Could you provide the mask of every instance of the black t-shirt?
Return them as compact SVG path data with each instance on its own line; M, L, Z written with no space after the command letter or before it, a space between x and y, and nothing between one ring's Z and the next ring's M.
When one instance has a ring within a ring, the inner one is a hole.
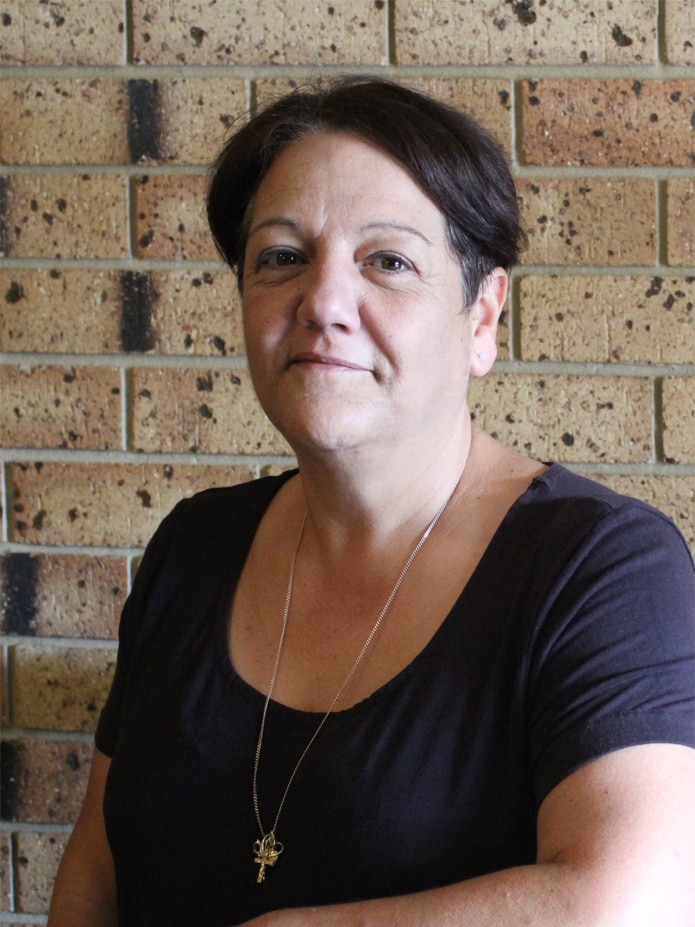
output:
M555 464L532 484L509 511L453 609L425 649L404 670L363 702L331 716L301 765L276 830L285 850L260 886L252 846L259 835L252 804L252 771L264 697L236 674L228 655L227 626L234 590L260 518L287 475L204 492L179 504L160 526L144 557L122 617L117 674L95 738L99 749L113 758L105 796L105 817L117 875L122 926L223 927L277 908L333 903L423 890L536 860L536 809L551 789L582 764L621 747L650 742L693 743L695 576L686 544L668 519L642 503L622 497ZM270 702L257 786L262 820L271 826L288 778L322 716Z

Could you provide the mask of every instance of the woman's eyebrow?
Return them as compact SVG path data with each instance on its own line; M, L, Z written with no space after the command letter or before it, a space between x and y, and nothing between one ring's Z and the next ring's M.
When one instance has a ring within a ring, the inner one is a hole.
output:
M424 241L427 245L432 246L433 244L421 231L411 226L396 222L387 220L379 220L368 223L361 227L360 231L366 231L374 229L384 229L400 231L415 235Z
M270 217L255 224L250 228L248 235L249 239L255 232L267 227L286 227L296 231L298 228L298 224L295 220L281 216L274 217Z

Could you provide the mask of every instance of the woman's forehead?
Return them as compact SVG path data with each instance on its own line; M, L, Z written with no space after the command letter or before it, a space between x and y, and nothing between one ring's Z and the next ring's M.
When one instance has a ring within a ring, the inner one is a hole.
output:
M317 214L323 211L327 219L340 216L354 224L377 224L417 228L432 226L439 231L444 228L444 218L440 210L421 189L404 166L371 142L347 133L330 132L311 135L288 145L280 152L263 179L254 198L250 226L251 233L261 224L267 225L274 215L284 224L296 220L295 212ZM429 235L421 229L421 234L427 239Z

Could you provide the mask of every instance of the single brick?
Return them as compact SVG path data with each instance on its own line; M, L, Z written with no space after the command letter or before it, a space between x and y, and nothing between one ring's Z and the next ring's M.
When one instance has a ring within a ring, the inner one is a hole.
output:
M664 25L666 58L669 64L688 66L695 66L695 4L690 0L671 0L664 4Z
M235 274L223 267L219 272L157 271L151 273L152 287L155 295L151 315L151 323L156 352L167 355L178 354L191 354L221 356L243 354L245 350L240 299Z
M164 516L183 497L209 487L230 485L246 481L257 475L253 466L153 464L39 463L10 463L8 481L11 495L10 516L10 535L12 540L42 544L141 547L145 545Z
M144 151L139 160L142 164L152 161L208 166L220 149L230 129L249 110L245 80L229 78L182 78L153 81L154 91L149 99L155 111L147 114L149 124L154 121L157 131L152 153Z
M672 265L695 266L695 179L684 177L669 180L667 189L668 231L667 237L668 243L668 262Z
M653 363L690 363L693 359L695 340L695 278L680 278L608 276L531 275L521 277L519 285L519 303L522 359L538 361Z
M43 0L5 0L0 17L0 64L49 65L117 65L125 62L125 37L124 8L122 0L51 0L50 4Z
M79 811L91 765L92 744L81 741L23 740L6 740L2 745L3 761L3 780L5 820L20 822L62 824L72 824Z
M692 166L694 143L692 118L695 107L695 80L583 80L549 79L526 81L523 92L523 154L525 163L544 166L565 164L622 166L645 165L668 166Z
M7 634L94 639L112 639L116 637L119 617L128 591L127 561L121 557L95 557L67 554L33 554L16 552L5 554L0 560L3 583L0 599L2 607L2 631ZM21 516L21 504L13 509L16 516Z
M7 352L76 353L89 354L119 352L120 346L121 295L118 275L114 272L76 269L42 270L27 268L14 268L10 270L0 269L0 350Z
M0 137L0 162L21 164L122 164L130 162L127 141L128 98L124 81L95 79L56 79L8 80L0 83L0 104L3 114L3 131Z
M509 80L486 78L400 78L396 75L398 82L435 97L454 107L470 114L488 129L508 151L511 147L511 84ZM298 82L293 78L270 78L256 80L256 109L260 109L297 86Z
M648 461L652 458L651 383L645 379L629 377L538 375L525 374L501 376L492 375L472 383L470 402L472 414L480 426L505 443L541 460L557 460L571 462L627 462Z
M6 209L5 223L7 230L6 253L12 257L99 258L117 258L128 254L127 232L127 202L126 183L123 177L108 175L16 174L7 180Z
M290 448L266 417L257 399L247 370L181 370L144 368L133 372L133 449L140 451L275 454L292 454Z
M17 885L16 892L18 913L39 915L47 913L58 867L66 846L68 834L56 833L33 833L28 830L16 834L17 848Z
M647 179L614 179L591 178L584 180L579 179L525 180L518 184L522 208L522 218L529 235L529 246L524 255L525 264L637 265L654 263L656 256L656 225L655 184Z
M295 0L278 4L276 0L259 0L252 6L241 3L192 2L188 0L171 0L165 5L146 0L133 0L133 37L135 62L152 64L320 64L381 65L387 62L387 6L384 0L353 0L348 4L317 4L308 0Z
M121 447L121 395L120 374L118 370L107 368L23 367L5 366L0 368L0 383L4 400L0 405L0 427L3 431L5 446L26 447L49 447L91 449L117 449Z
M608 64L631 64L635 62L656 62L656 7L650 0L635 0L622 10L613 9L613 4L598 5L590 0L577 0L570 4L554 0L540 3L491 0L459 0L443 3L432 0L399 0L395 5L395 37L397 62L402 65L418 65L561 64L595 63Z
M664 425L663 436L664 455L668 462L683 463L695 463L695 377L669 377L664 379L662 396ZM691 339L691 350L693 344Z
M14 725L18 728L69 731L93 731L110 687L116 660L116 650L112 648L87 649L53 645L45 643L39 644L14 645L11 649L11 700Z
M138 178L135 188L137 255L143 258L215 260L218 256L205 220L205 194L207 183L206 175L151 175Z
M0 834L0 911L6 912L13 910L12 865L12 847L9 834Z
M695 555L695 484L691 476L665 475L628 475L599 473L591 474L592 478L609 486L622 494L639 498L668 515L678 526Z

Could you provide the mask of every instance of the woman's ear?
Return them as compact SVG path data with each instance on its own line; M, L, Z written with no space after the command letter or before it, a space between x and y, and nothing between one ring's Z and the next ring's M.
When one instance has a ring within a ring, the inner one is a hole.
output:
M472 376L482 376L489 372L496 358L497 352L496 338L499 319L507 297L509 281L507 272L502 267L496 267L486 278L476 301L470 309L471 327L471 362L470 371Z

